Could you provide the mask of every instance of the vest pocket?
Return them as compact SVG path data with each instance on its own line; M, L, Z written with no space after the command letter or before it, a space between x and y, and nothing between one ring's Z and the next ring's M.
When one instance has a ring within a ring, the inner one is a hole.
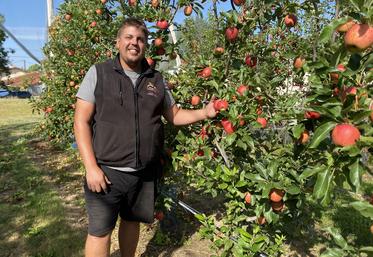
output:
M112 123L102 121L98 121L95 125L95 129L94 133L93 144L94 151L97 159L103 161L109 162L114 162L134 158L134 153L135 145L134 140L129 137L129 131L125 131L124 127L119 127Z

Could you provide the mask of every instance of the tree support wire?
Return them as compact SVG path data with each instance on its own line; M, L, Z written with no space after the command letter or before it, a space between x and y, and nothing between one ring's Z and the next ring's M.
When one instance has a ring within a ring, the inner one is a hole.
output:
M4 25L0 23L0 29L1 29L13 39L27 54L38 63L41 64L41 61L30 52L16 37L7 29L3 26Z

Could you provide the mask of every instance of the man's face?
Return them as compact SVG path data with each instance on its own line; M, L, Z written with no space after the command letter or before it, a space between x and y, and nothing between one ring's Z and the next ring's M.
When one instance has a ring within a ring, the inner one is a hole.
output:
M134 26L126 26L122 31L120 35L117 39L116 47L118 48L121 59L126 63L122 63L122 65L131 66L131 67L140 65L143 58L144 58L146 47L146 39L145 35L141 29Z

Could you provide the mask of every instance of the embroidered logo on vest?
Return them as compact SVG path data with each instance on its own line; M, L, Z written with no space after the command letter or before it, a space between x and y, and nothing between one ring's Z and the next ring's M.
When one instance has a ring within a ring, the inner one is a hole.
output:
M157 87L151 82L148 82L147 87L146 85L147 91L147 95L151 95L152 96L157 97L159 92L158 91Z

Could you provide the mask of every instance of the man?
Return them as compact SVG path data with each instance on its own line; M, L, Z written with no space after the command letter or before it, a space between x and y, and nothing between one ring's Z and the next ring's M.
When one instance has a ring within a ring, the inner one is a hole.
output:
M187 125L208 118L213 118L216 114L212 100L205 108L197 110L184 110L177 107L160 73L150 68L144 57L147 45L148 31L144 23L134 18L127 18L123 23L118 32L116 44L119 54L114 59L92 66L87 73L78 92L74 122L75 135L79 150L86 170L85 195L89 223L85 249L85 256L109 256L111 233L115 226L118 214L121 218L119 230L119 243L122 257L134 257L139 237L139 222L153 222L157 170L161 150L163 146L163 131L161 116L175 125Z

